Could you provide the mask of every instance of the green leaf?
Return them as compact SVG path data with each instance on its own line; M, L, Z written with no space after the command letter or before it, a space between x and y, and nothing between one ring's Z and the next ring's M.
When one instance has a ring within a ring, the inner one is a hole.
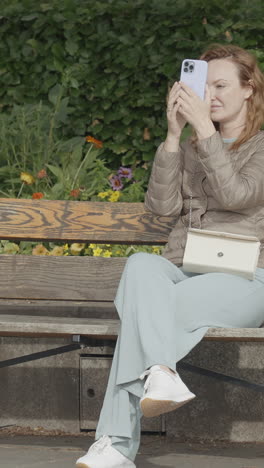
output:
M65 42L65 48L70 55L74 56L76 53L78 49L78 44L75 42L69 39Z
M192 135L192 130L191 126L187 125L183 130L181 136L181 141L183 141L188 138Z
M206 23L205 28L207 32L210 37L215 37L220 32L219 28L210 24L207 24Z
M136 163L137 158L137 154L133 151L128 151L126 155L122 156L121 162L122 160L122 165L126 166L127 165L132 165Z
M57 122L62 123L60 122L66 123L68 118L69 110L68 108L69 98L65 98L60 101L58 106L57 107L57 111L55 117L56 122L59 123ZM59 95L58 98L59 100ZM56 104L56 101L55 102Z
M58 183L57 183L51 188L51 192L52 196L51 199L61 199L62 195L64 192L64 184L60 182Z
M78 89L79 87L79 83L75 78L71 78L70 81L71 88L72 87Z
M63 180L63 173L62 169L59 168L59 167L49 164L47 164L48 169L59 179Z
M38 41L34 39L29 39L25 42L28 44L32 47L32 48L37 49L39 45Z
M153 43L155 39L155 36L152 36L148 38L144 43L144 45L149 45Z
M21 17L22 22L23 21L31 21L37 18L38 18L38 14L30 14L32 15L28 15Z
M40 6L40 9L44 12L48 11L53 9L53 6L46 3L42 3Z
M55 86L51 88L48 95L49 101L55 105L56 105L57 101L61 98L63 90L62 91L62 87L60 84L56 84Z
M142 156L143 161L152 161L154 156L155 155L151 152L147 153L143 153Z

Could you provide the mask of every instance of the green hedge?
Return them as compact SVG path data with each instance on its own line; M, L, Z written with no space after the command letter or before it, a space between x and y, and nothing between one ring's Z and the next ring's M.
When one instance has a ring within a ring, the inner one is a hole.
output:
M145 168L149 168L156 147L164 137L166 129L164 106L168 83L178 78L181 60L186 57L197 57L206 46L213 42L230 42L254 51L264 66L263 41L263 20L264 6L262 0L195 0L191 1L185 0L55 0L50 1L14 0L1 0L0 21L0 90L2 111L6 111L14 104L35 103L41 100L45 103L50 102L56 85L60 84L64 101L68 107L67 116L61 124L61 134L69 137L90 134L104 142L105 156L113 169L120 166L146 162Z

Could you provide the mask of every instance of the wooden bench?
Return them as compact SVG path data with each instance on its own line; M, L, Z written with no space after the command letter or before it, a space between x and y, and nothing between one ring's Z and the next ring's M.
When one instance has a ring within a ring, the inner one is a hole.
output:
M49 256L5 255L1 256L0 281L0 336L25 337L68 337L73 341L68 346L23 357L0 362L0 368L54 354L62 353L81 346L92 346L115 343L119 328L119 323L113 302L123 269L128 258L115 257L110 258L83 256ZM7 239L14 242L23 240L43 242L47 241L115 244L164 245L176 219L172 217L157 216L145 211L143 203L119 203L9 199L0 199L0 239ZM264 328L254 329L210 328L203 340L248 341L264 341ZM198 370L201 374L208 370ZM55 315L51 316L51 309ZM76 316L72 317L72 310ZM215 377L222 375L215 373Z

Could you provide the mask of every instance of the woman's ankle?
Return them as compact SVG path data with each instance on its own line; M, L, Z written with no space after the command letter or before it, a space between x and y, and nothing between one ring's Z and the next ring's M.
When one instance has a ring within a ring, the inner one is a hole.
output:
M164 365L159 365L161 369L162 369L175 375L176 371Z

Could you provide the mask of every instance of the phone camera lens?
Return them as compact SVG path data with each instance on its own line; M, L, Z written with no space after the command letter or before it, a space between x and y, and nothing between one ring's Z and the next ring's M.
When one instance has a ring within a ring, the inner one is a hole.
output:
M184 72L188 72L188 68L186 66L184 69Z
M191 66L189 67L191 71L195 68L194 67L193 65L189 65Z
M184 63L185 67L188 67L189 66L189 62L187 61Z

